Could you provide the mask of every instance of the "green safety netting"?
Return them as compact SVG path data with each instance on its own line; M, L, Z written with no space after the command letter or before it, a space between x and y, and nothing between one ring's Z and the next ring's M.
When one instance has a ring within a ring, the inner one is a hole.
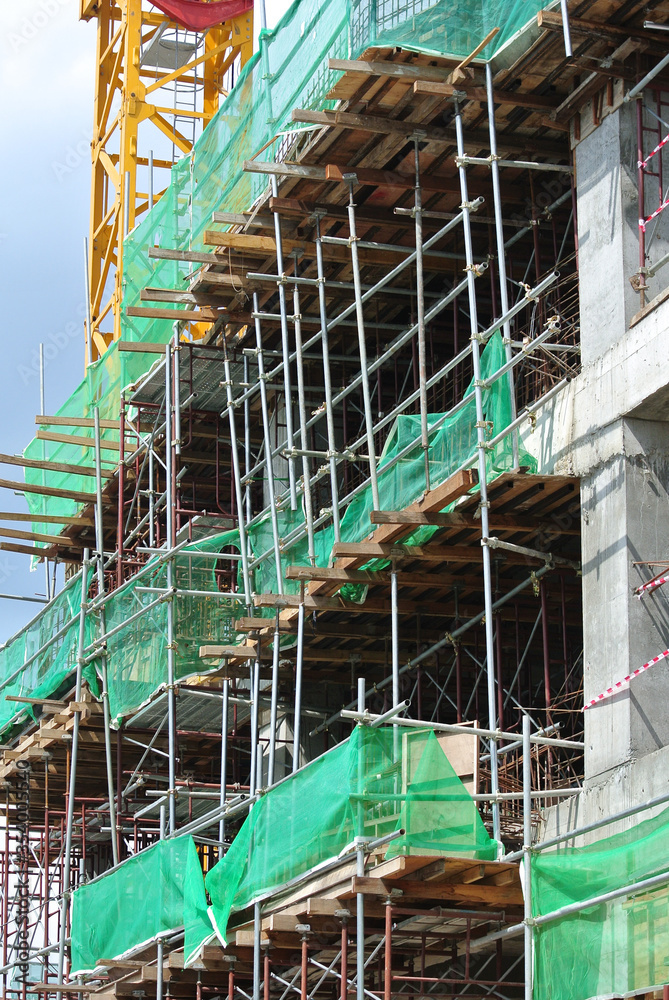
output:
M212 210L243 211L251 206L267 184L266 177L243 172L243 163L269 142L260 159L273 159L285 130L294 131L290 116L295 106L318 110L330 105L325 97L340 75L328 69L328 58L356 58L371 45L394 46L441 55L466 56L495 27L502 29L481 55L489 58L544 5L544 0L469 0L464 4L415 0L410 5L401 0L296 0L273 31L262 32L263 58L257 53L246 65L235 86L191 152L174 166L166 192L124 242L123 306L138 304L143 287L179 288L191 270L187 262L148 260L148 248L154 245L170 249L201 249L204 229L212 227ZM58 412L58 416L91 416L93 407L99 406L102 416L117 420L120 389L148 370L153 359L151 355L119 353L115 347L88 369L85 379ZM93 466L92 447L34 440L26 450L26 457ZM122 325L124 340L166 342L174 335L172 321L126 317L124 311ZM95 485L90 477L26 469L26 482L91 492ZM71 514L77 509L70 499L32 495L27 499L38 530L49 532L39 521L39 513ZM77 435L92 438L91 429L79 429ZM112 441L117 439L112 430L102 436Z
M127 620L148 604L157 600L167 584L167 566L156 557L130 581L116 591L105 605L107 633L121 626L107 641L108 687L112 722L118 724L124 716L138 709L167 679L167 603L161 603L131 622ZM22 706L6 699L7 695L49 697L76 672L81 594L81 574L71 580L49 606L0 650L0 733ZM199 656L199 646L208 643L229 643L235 640L234 619L240 615L238 601L217 596L216 561L198 554L234 550L238 543L238 532L230 531L191 543L175 556L174 583L183 590L210 591L212 596L179 594L174 600L175 678L179 679L207 671ZM85 617L85 647L101 633L98 615L91 613ZM98 692L95 664L90 664L83 673L94 693ZM43 650L32 662L28 662L43 646Z
M158 688L167 682L167 603L163 602L124 626L131 616L159 598L159 591L167 587L167 566L156 558L112 595L106 606L106 631L123 626L107 640L110 717L116 723L147 701ZM231 599L214 595L218 589L215 574L216 562L197 553L218 552L238 546L238 531L229 531L191 544L180 551L175 558L174 585L183 590L211 591L212 597L178 594L174 600L175 679L206 672L206 667L199 657L199 646L210 643L228 644L235 641L234 620L244 613L244 606Z
M126 239L124 247L124 306L138 304L144 286L179 288L191 270L189 263L148 260L148 246L176 249L201 248L204 229L212 229L212 212L217 209L238 212L248 209L267 186L267 177L242 170L245 159L273 160L287 132L297 131L291 117L294 108L320 109L333 106L326 96L342 74L328 69L328 58L358 58L369 46L397 47L439 55L466 56L496 27L502 29L481 55L489 58L546 4L540 0L467 0L467 4L428 0L352 0L296 0L273 31L261 32L261 51L248 62L230 94L191 152L173 168L171 181L162 199ZM171 335L172 322L123 317L125 337L142 340L148 337L164 340Z
M140 378L155 361L155 354L121 352L115 344L108 349L103 358L88 367L84 380L58 411L58 416L69 418L85 418L92 421L95 408L99 409L101 419L118 422L121 389ZM70 443L46 441L35 438L26 448L24 454L31 459L43 459L95 470L94 435L92 427L44 425L43 429L79 438L78 442ZM96 480L94 475L74 475L70 473L26 468L25 473L26 483L89 494L94 502ZM34 515L33 529L48 534L58 533L59 528L52 525L40 523L39 515L72 516L82 509L82 505L67 497L46 497L32 493L25 493L30 512ZM101 453L103 470L113 470L118 461L118 430L102 427L101 432Z
M137 303L143 286L177 287L190 271L190 265L174 261L148 261L148 247L155 245L171 249L199 247L214 209L242 210L249 207L263 190L266 179L243 171L242 163L289 125L293 107L320 108L339 75L328 70L328 57L356 57L372 44L457 56L467 55L494 26L502 29L483 54L489 58L543 6L542 0L468 0L466 17L457 5L419 0L408 6L398 1L296 0L274 31L263 33L263 56L255 55L190 155L175 165L166 193L124 242L124 305ZM110 640L110 676L120 678L110 691L115 719L140 704L164 681L165 611L164 605ZM117 420L120 390L141 377L156 359L153 354L123 352L113 345L101 360L90 366L81 384L59 411L59 416L90 419L97 406L103 419ZM381 455L379 481L382 508L398 509L415 500L425 489L423 454L419 447L385 472L384 468L419 432L418 416L399 416ZM436 486L475 452L475 413L473 399L430 436L430 482ZM177 606L183 633L178 661L179 677L196 670L195 647L199 641L229 634L234 609L215 615L218 600L179 599ZM56 431L68 430L84 441L69 443L35 440L26 448L26 456L94 468L92 428L55 426ZM250 528L249 543L254 557L270 553L256 571L254 585L257 592L277 591L270 517ZM148 567L144 580L123 588L108 609L108 623L119 623L151 599L136 586L164 586L164 567ZM355 497L342 520L342 539L357 542L369 534L370 489ZM49 534L55 529L39 521L40 514L69 516L82 507L73 499L26 494L36 530ZM123 338L135 341L167 342L173 334L173 322L123 317ZM26 482L94 494L95 478L26 468ZM493 434L507 426L511 413L505 382L501 379L484 392L485 413ZM482 355L483 378L488 378L504 361L501 339L496 333ZM490 476L511 466L509 439L487 455ZM280 534L284 540L303 525L303 511L279 510ZM8 665L0 678L0 684L21 664L20 635L2 651ZM316 535L317 564L329 563L334 531L328 527ZM283 549L282 567L308 561L305 539ZM60 643L59 662L74 670L74 632ZM31 671L18 680L22 691L41 691L42 675ZM118 430L104 428L102 445L118 443ZM103 467L114 468L113 449L102 447ZM30 634L51 627L50 609ZM349 586L345 596L361 600L365 590ZM409 541L425 540L435 529L417 531ZM277 147L271 143L261 156L271 160ZM298 591L298 583L285 581L285 591ZM49 691L58 678L49 670ZM526 454L521 464L534 466ZM430 416L431 426L441 415Z
M8 700L8 696L47 698L55 694L66 679L75 670L79 629L79 611L81 600L81 575L77 574L63 589L53 601L0 649L0 733L18 713L30 711L28 706ZM86 621L86 643L92 638L93 622ZM85 670L88 681L93 683L94 669L90 667Z
M496 858L498 844L488 836L475 804L451 766L434 731L357 726L350 737L257 800L224 858L207 874L205 884L212 903L209 912L219 938L224 944L230 916L302 875L340 856L359 836L372 840L403 829L406 833L389 844L387 858L403 854L461 854L484 861Z
M162 935L185 928L184 952L186 961L194 956L202 943L213 934L208 917L202 870L194 841L190 836L162 841L125 861L116 869L94 882L82 885L73 893L71 925L71 976L93 970L101 961L120 958L141 950Z
M585 1000L650 992L669 982L669 809L633 828L581 848L562 848L554 852L533 854L531 860L533 916L548 914L571 903L581 902L626 886L657 874L667 873L667 884L646 891L634 892L538 927L535 931L535 968L534 995L537 1000Z
M419 444L384 472L384 466L420 436L420 418L417 414L397 417L380 457L378 481L381 510L399 510L416 501L426 490L424 451ZM430 434L429 463L431 488L439 485L476 453L477 438L473 380L463 394L470 399L461 409ZM249 539L254 558L267 552L270 556L256 569L254 583L256 592L277 593L276 567L272 553L273 535L270 515L249 529ZM489 437L493 437L510 424L512 416L508 383L504 377L494 381L483 393L483 408ZM372 529L368 513L374 508L370 484L348 506L341 522L341 541L358 542L367 537ZM281 557L285 593L299 593L300 581L286 580L286 568L291 565L306 565L308 561L308 541L304 538L289 548L284 548ZM514 466L512 439L510 435L487 452L487 471L490 479ZM501 334L494 333L481 356L481 376L490 380L506 361ZM316 565L329 566L335 530L330 526L315 533ZM293 511L281 509L279 513L279 534L284 539L305 522L302 510ZM430 537L439 529L428 527L419 529L403 540L407 544L420 544ZM348 585L341 592L352 599L360 598L364 590L360 586ZM520 464L536 471L536 461L521 449ZM427 421L432 428L443 414L431 414Z
M167 584L167 565L156 557L130 581L116 591L106 605L106 630L120 629L107 640L110 710L115 723L144 704L167 679L167 603L160 603L125 625L141 608L155 602ZM196 553L240 550L239 532L235 529L189 545L175 559L175 583L181 590L212 591L212 597L180 595L175 598L175 672L177 680L205 670L197 652L201 644L235 642L234 619L240 616L240 603L213 594L218 590L213 561ZM19 672L6 688L7 692L43 696L54 691L75 669L78 625L75 621L60 639L21 674L21 664L59 629L65 619L78 613L79 591L72 582L44 613L0 651L0 684ZM397 417L379 462L379 490L382 509L401 509L416 500L425 490L424 451L418 444L393 465L383 469L420 435L420 418L415 415ZM430 486L435 487L476 454L476 421L472 382L464 393L470 400L430 434ZM247 531L251 557L267 556L254 570L253 588L256 593L278 593L271 519L268 515ZM299 592L299 582L286 579L288 566L308 563L308 541L305 536L291 545L284 543L293 531L305 528L302 507L295 512L281 508L278 513L284 593ZM489 436L497 435L511 420L510 396L505 378L493 380L482 395ZM369 513L373 506L369 484L348 506L341 522L341 540L357 543L371 532ZM487 467L490 478L513 466L512 440L510 435L487 453ZM481 355L482 379L490 379L505 361L501 336L495 333ZM315 532L316 563L328 566L335 537L331 526ZM347 584L340 593L351 600L364 600L366 588ZM428 526L415 531L406 542L423 543L438 529ZM97 634L95 621L88 615L86 645ZM0 727L16 713L10 701L0 716ZM534 469L533 459L521 451L520 463ZM428 422L432 429L442 415L431 414Z

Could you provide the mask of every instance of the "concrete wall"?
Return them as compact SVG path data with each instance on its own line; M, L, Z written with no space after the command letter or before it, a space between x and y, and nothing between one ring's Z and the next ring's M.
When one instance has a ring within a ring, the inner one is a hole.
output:
M522 432L524 446L536 456L540 472L569 473L581 477L584 632L584 692L585 702L669 646L669 594L661 589L640 600L633 595L634 588L651 573L634 563L669 558L669 301L659 301L633 326L628 325L641 303L628 278L638 270L635 121L634 109L626 106L606 119L577 149L579 254L582 372L562 394L540 412L535 429ZM585 715L585 791L581 796L548 813L548 836L557 829L583 824L669 790L669 665L661 662ZM666 231L665 222L656 242L660 248Z

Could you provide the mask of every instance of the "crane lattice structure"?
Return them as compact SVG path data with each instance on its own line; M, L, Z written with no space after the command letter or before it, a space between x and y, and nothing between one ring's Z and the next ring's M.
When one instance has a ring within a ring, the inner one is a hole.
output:
M123 238L163 193L154 189L154 175L171 168L176 160L189 154L198 135L216 113L220 102L253 52L253 13L251 9L202 33L185 30L145 0L80 0L80 19L97 19L97 52L92 157L91 218L87 257L87 364L99 358L121 334L120 314L123 284Z

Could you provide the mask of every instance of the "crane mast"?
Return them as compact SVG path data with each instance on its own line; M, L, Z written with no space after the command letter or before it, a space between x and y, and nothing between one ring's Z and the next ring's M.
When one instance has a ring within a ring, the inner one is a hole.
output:
M123 239L159 198L169 179L168 171L178 159L189 154L200 132L212 119L236 76L253 53L253 13L251 9L202 33L185 29L145 0L80 0L80 20L97 19L97 45L92 157L90 232L87 245L86 290L87 297L86 364L101 358L111 343L121 337L121 305L123 294Z

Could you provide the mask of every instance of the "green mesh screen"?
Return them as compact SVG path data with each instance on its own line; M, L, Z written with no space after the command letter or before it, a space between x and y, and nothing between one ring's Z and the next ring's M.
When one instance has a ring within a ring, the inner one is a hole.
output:
M194 841L188 836L163 841L125 861L120 867L95 882L79 887L72 896L71 937L71 975L92 970L103 960L119 959L146 946L162 933L185 929L184 953L187 959L193 957L202 943L213 933L207 913L203 876Z
M124 247L124 306L138 304L144 286L178 288L192 269L188 263L148 260L148 246L176 249L201 249L204 229L212 229L211 214L213 210L242 211L249 208L268 184L266 176L243 172L243 163L267 145L258 160L274 160L287 132L297 131L290 118L295 107L319 110L331 106L324 99L342 74L328 70L328 58L356 58L372 45L404 48L438 55L467 56L495 26L502 29L482 54L489 58L545 4L540 0L467 0L467 4L413 0L361 0L296 0L274 30L261 34L262 51L249 60L236 85L190 154L173 168L171 182L163 198L126 239ZM172 333L172 321L124 317L123 336L129 339L165 341Z
M418 499L426 490L424 453L420 444L384 472L384 466L420 436L420 417L415 414L396 418L380 458L378 481L381 510L400 510ZM473 380L463 395L471 400L430 434L429 462L431 488L442 483L465 462L475 455L477 444ZM483 392L483 406L488 436L493 437L510 424L512 414L507 380L502 376ZM372 529L368 513L373 509L371 483L348 506L340 524L342 542L358 542L367 537ZM500 334L495 332L481 355L481 374L483 379L490 379L505 362L504 348ZM299 581L285 580L285 569L290 565L308 565L308 542L305 538L281 552L285 593L299 593ZM488 478L513 468L513 439L509 436L487 453ZM272 520L268 514L264 520L251 527L248 533L254 558L272 550ZM275 562L271 554L255 571L255 588L258 593L277 593ZM316 563L320 566L328 566L334 540L334 528L328 527L315 534ZM284 539L305 521L301 511L279 510L279 535ZM439 529L428 526L417 530L404 540L406 544L420 544L430 537ZM341 592L351 599L359 599L364 591L360 586L348 585ZM522 451L518 459L522 465L536 471L536 461ZM432 427L443 415L431 414L428 422ZM372 564L378 568L383 564L377 561Z
M20 711L29 711L29 706L7 700L8 696L47 698L55 694L63 682L75 671L79 631L79 611L81 600L81 577L79 575L70 581L51 603L15 636L0 649L0 732L4 730L12 718ZM93 623L89 619L86 626L86 642L92 639ZM85 672L89 680L93 680L94 670L88 667Z
M177 679L205 671L198 654L200 644L235 643L234 622L244 607L238 602L216 596L215 562L196 553L239 549L239 532L234 530L189 545L175 557L175 582L180 589L212 592L212 597L179 595L175 599L175 671ZM115 723L142 705L167 680L167 603L161 603L124 627L107 640L110 713ZM44 613L0 651L0 685L18 673L2 692L41 695L54 691L76 667L78 622L22 675L21 664L56 632L67 616L78 613L79 590L70 584ZM382 510L401 509L418 499L425 490L424 455L419 444L384 472L386 465L420 434L419 416L398 416L379 461L379 489ZM430 434L430 483L434 488L476 454L475 403L473 398ZM167 568L157 557L112 596L105 607L107 632L122 625L133 615L156 599L167 584ZM254 559L269 553L254 572L253 586L256 593L278 593L270 515L248 529L249 545ZM287 566L308 564L308 543L306 537L289 546L285 541L294 530L304 528L303 513L278 510L284 593L299 593L299 582L285 579ZM507 382L500 377L482 392L489 437L498 434L512 420ZM348 506L341 522L341 540L355 543L370 535L371 486L367 486ZM505 361L501 336L496 332L481 355L481 377L489 380ZM510 436L486 453L489 479L513 466L512 443ZM316 562L321 566L329 565L334 537L332 526L315 532ZM339 592L350 600L364 601L366 587L347 584ZM405 541L418 544L427 540L438 528L426 527L415 530ZM6 702L0 726L16 713L12 702ZM87 644L97 633L92 616L87 617ZM534 470L535 464L528 454L520 453L520 463ZM428 420L432 428L441 416L433 413ZM385 564L378 559L369 565L379 568ZM464 397L474 393L471 382ZM271 608L260 613L271 616ZM58 652L51 665L54 649Z
M388 857L406 853L461 854L484 861L496 858L497 844L488 835L475 804L456 775L433 732L357 726L350 737L257 800L224 858L208 873L205 882L212 904L209 912L221 940L225 943L230 914L244 909L255 900L276 890L319 865L335 858L359 836L374 839L404 828L405 835L389 844Z
M654 990L669 982L669 809L657 817L643 822L630 831L617 834L582 848L562 848L554 852L533 854L531 859L533 916L547 914L570 903L583 901L667 871L667 885L622 897L535 928L535 974L534 995L537 1000L588 1000L595 997L621 996Z
M119 421L120 390L145 374L156 359L154 355L118 351L117 345L112 345L101 359L88 367L85 378L74 392L57 412L60 417L94 419L94 409L99 408L101 419ZM24 451L25 456L32 459L41 459L95 469L94 432L92 427L46 425L41 429L89 440L90 444L43 441L35 438ZM73 475L69 473L26 468L25 473L26 483L95 495L96 481L94 475ZM33 529L37 531L51 534L58 533L59 528L39 522L39 514L72 516L82 509L82 505L69 498L45 497L31 493L25 493L30 512L34 515ZM101 454L103 471L112 471L118 462L118 449L106 448L104 444L118 444L119 437L118 430L102 428L101 433Z
M328 70L328 58L355 58L371 45L393 46L442 55L466 56L496 26L502 30L482 53L489 58L544 5L543 0L467 0L467 4L411 0L381 0L358 2L343 0L296 0L274 31L263 33L264 58L257 54L245 65L236 85L190 153L174 166L166 193L124 242L123 306L138 304L143 287L180 288L190 271L189 263L148 260L149 246L176 249L201 248L204 228L212 228L212 210L242 211L250 207L266 186L267 178L242 171L243 163L270 142L260 158L272 160L285 139L284 130L295 131L290 121L293 108L323 109L327 93L341 76ZM153 359L150 355L120 353L113 347L97 362L58 413L64 416L90 416L97 405L103 417L118 419L119 390L148 370ZM26 450L27 457L94 466L92 448L34 440ZM173 321L126 317L121 318L123 339L166 343L173 334ZM87 492L94 490L93 478L26 469L26 482ZM37 530L48 531L39 521L39 513L71 514L77 509L71 500L30 495L28 499ZM93 438L90 430L77 429L76 434ZM115 439L113 432L105 431L103 438Z
M212 597L179 594L174 601L175 675L177 680L196 673L205 673L207 668L199 657L199 647L205 643L224 644L234 642L233 621L244 613L244 606L230 599L214 596L217 589L214 560L199 556L197 552L217 552L238 544L238 532L231 531L188 545L175 558L174 584L183 590L212 591ZM141 706L167 679L167 603L160 603L108 639L108 681L111 718L116 724L125 715ZM109 632L159 597L157 591L167 586L167 566L155 558L138 574L116 592L106 605L106 627Z
M82 579L78 576L70 582L48 607L0 650L0 733L22 706L6 699L7 695L49 697L76 671ZM238 602L215 596L218 589L215 573L216 562L197 553L218 552L238 544L238 533L233 531L219 534L187 546L176 556L174 582L183 589L212 592L212 597L180 595L175 596L175 674L177 679L207 671L198 653L201 644L234 642L233 623L240 613ZM109 701L112 721L119 724L123 716L139 708L167 679L167 603L162 603L122 628L107 640ZM155 558L131 581L116 591L106 605L106 631L123 625L129 617L160 596L154 591L167 588L166 565ZM90 644L99 632L97 616L91 613L86 616L85 644ZM83 672L93 691L97 693L95 665L91 664ZM42 654L24 667L27 660L48 642Z

